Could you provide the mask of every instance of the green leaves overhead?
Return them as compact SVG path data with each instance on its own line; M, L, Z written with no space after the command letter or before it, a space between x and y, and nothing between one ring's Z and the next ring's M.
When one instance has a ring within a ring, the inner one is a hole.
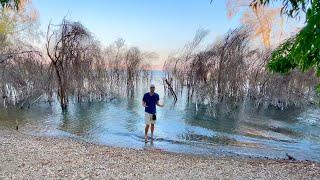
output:
M0 5L1 3L2 8L6 6L13 9L18 10L19 10L19 5L21 2L21 0L0 0Z
M284 14L286 14L291 17L295 17L298 16L301 11L306 12L308 6L312 0L281 0L283 5L281 12ZM251 6L254 8L261 5L267 5L271 3L271 2L280 1L278 0L254 0L251 2Z
M301 71L305 72L311 69L314 69L317 77L320 77L320 0L283 0L282 3L283 4L282 13L286 14L290 17L295 17L302 12L306 15L305 20L306 20L306 24L297 35L289 39L277 48L272 54L271 60L268 63L268 67L271 71L285 74L296 68L300 69ZM278 0L253 0L251 4L253 8L260 5L266 5ZM320 84L315 87L319 95L320 93Z
M278 48L273 52L271 60L268 65L269 69L275 72L286 73L295 68L299 68L300 70L305 71L309 70L310 68L314 68L318 77L320 76L320 1L313 1L311 6L308 10L306 14L306 25L294 38L290 39L284 43Z

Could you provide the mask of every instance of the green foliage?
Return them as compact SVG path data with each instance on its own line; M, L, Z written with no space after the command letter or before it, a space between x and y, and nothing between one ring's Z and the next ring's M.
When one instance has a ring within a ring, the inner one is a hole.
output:
M9 36L13 33L15 28L15 24L9 16L8 13L5 12L5 10L0 8L0 43L2 47L0 49L1 50L5 47L9 45L10 43L10 41L8 39Z
M8 4L10 0L0 0L0 3L3 8L6 4Z
M282 6L281 12L284 14L286 14L291 17L296 17L301 11L305 12L308 6L312 0L282 0L283 8ZM267 5L273 2L280 1L278 0L254 0L251 2L251 6L254 8L261 5Z
M13 24L15 24L9 16L4 7L7 7L13 10L19 10L19 5L21 1L22 0L0 0L0 35L6 35L11 33L14 31L15 25Z
M268 64L269 69L274 70L272 71L283 73L283 74L287 73L292 69L293 69L298 65L293 62L292 59L292 58L289 54L291 53L289 53L292 49L294 40L293 39L289 40L280 46L277 50L273 52L271 60Z
M2 7L7 6L13 9L18 10L19 10L19 5L21 1L22 0L0 0L0 4Z
M271 59L268 63L268 67L271 71L280 73L285 74L296 68L297 68L304 72L314 69L317 77L320 77L320 0L283 0L283 12L281 13L286 13L289 17L293 17L297 16L301 12L306 15L306 25L295 37L291 38L278 47L272 54ZM277 0L253 0L251 5L253 6L260 5L266 5ZM320 95L320 83L316 88L317 93Z
M1 11L0 14L0 35L11 34L14 30L15 27L14 22L12 22L10 18L5 12Z
M313 1L311 6L308 10L306 14L306 25L294 38L290 39L283 44L279 47L273 52L271 60L268 64L269 69L275 72L286 73L295 68L298 68L303 71L306 71L312 68L314 68L318 77L320 76L320 1Z
M31 41L35 42L39 36L37 19L38 19L36 11L32 7L31 0L0 0L0 44L4 46L6 44L10 44L14 41L26 41L24 42ZM13 8L16 7L18 8Z
M319 83L316 87L316 90L319 95L320 93L320 85Z

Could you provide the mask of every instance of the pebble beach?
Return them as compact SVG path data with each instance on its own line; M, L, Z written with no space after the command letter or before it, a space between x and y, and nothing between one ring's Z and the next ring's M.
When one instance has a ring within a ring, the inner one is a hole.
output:
M0 179L147 179L151 178L154 179L320 179L320 164L314 162L279 160L256 159L235 157L213 157L185 154L173 153L156 150L142 150L112 147L74 140L69 138L41 137L29 135L10 129L0 129Z

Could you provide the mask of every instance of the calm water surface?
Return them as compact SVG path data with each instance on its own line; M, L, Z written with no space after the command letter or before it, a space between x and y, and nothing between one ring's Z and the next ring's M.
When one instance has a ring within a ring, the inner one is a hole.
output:
M133 98L127 98L115 99L110 102L88 103L77 104L71 102L68 111L62 113L58 103L50 105L42 103L25 110L0 110L0 126L13 127L18 123L21 131L31 134L47 136L71 137L81 140L102 144L124 147L153 149L177 152L211 155L234 155L276 158L284 158L286 152L300 160L311 160L320 162L320 108L310 108L303 110L295 110L279 111L270 109L257 111L250 107L240 108L229 114L217 113L214 117L207 112L213 110L211 108L190 103L186 103L186 99L183 95L179 96L178 102L174 105L172 98L164 94L162 83L159 73L155 73L154 79L161 101L165 103L165 108L158 108L158 118L155 131L155 140L153 144L149 143L145 146L144 139L144 110L141 104L142 94L148 90L148 85L140 85Z

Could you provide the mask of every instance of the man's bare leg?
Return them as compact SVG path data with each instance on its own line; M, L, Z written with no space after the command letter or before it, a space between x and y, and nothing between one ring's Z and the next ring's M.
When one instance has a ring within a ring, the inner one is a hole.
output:
M147 144L148 140L148 136L149 124L146 124L145 129L145 141Z
M151 138L153 141L153 136L154 128L154 124L151 124Z

